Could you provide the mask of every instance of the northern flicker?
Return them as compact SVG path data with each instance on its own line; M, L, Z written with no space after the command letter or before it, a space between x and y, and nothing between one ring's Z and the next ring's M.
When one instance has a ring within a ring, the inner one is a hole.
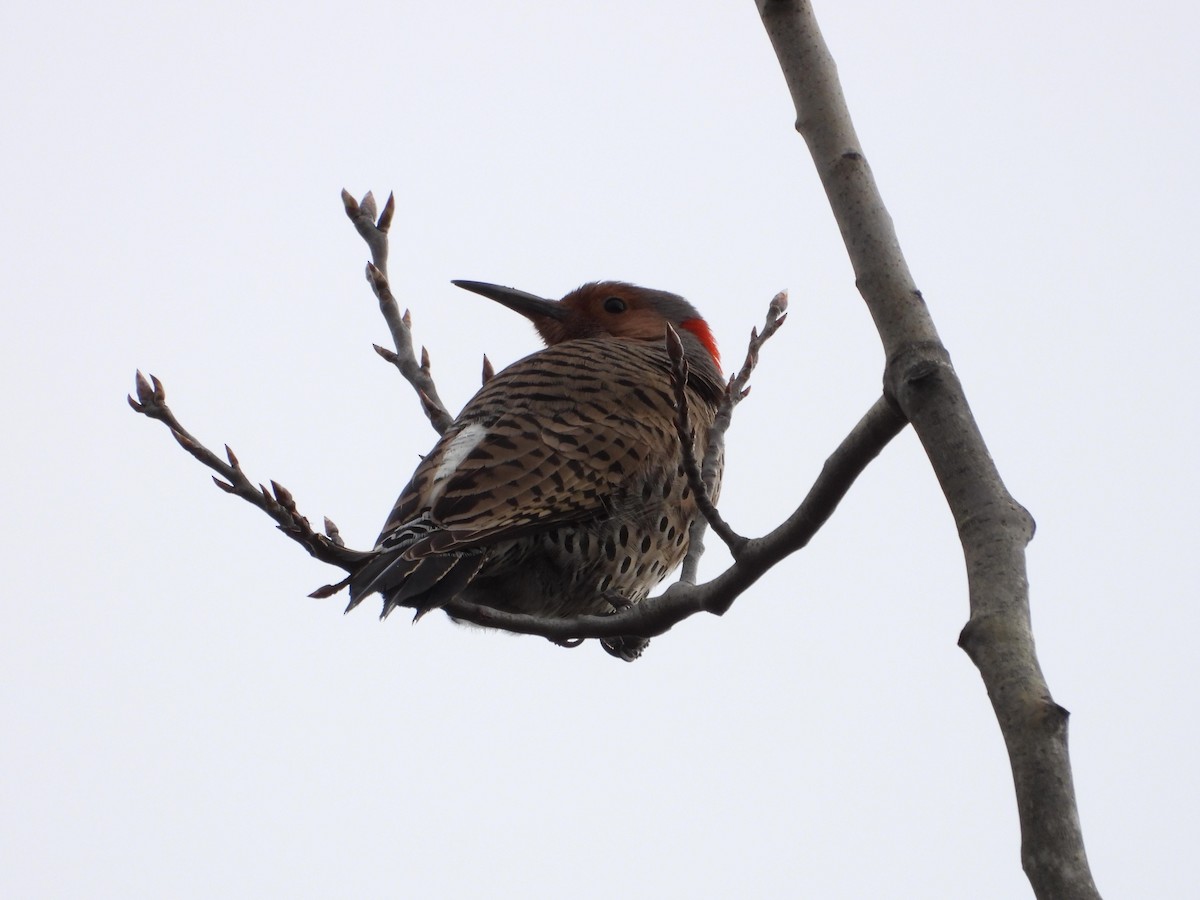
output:
M548 347L509 366L485 384L419 465L388 516L372 557L350 580L350 609L374 592L382 593L384 617L396 606L414 608L418 617L456 597L499 610L553 618L606 613L627 602L639 602L683 560L697 507L682 467L666 334L668 323L679 333L689 365L687 396L697 459L704 459L708 432L724 387L717 348L709 327L691 303L673 294L618 282L589 283L554 302L508 287L458 280L454 284L496 301L530 319ZM628 638L601 642L611 654L631 661L639 655L646 641Z

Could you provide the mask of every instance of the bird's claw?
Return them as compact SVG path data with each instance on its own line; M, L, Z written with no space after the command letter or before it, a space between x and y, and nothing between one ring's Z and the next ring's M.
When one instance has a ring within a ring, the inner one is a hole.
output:
M614 591L607 591L601 598L613 608L611 615L633 606L633 601Z

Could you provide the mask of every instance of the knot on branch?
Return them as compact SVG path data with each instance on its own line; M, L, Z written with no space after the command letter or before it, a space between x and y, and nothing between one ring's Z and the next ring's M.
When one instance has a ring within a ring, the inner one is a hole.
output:
M884 376L884 394L894 403L898 403L902 409L910 390L920 387L940 372L953 369L948 351L939 341L909 343L891 355L886 364Z

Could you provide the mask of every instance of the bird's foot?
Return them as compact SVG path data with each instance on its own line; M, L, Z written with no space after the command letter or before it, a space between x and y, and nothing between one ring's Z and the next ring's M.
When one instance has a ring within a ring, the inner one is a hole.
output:
M633 605L633 601L615 591L608 591L603 594L601 599L609 604L612 608L613 613L619 612Z
M600 640L604 650L611 655L627 662L632 662L640 657L650 642L647 638L625 636L627 637L605 638Z
M627 662L631 662L639 658L649 643L649 639L630 636L601 639L601 644L605 651L611 655ZM612 607L612 614L616 614L634 605L634 601L614 591L608 591L601 598Z

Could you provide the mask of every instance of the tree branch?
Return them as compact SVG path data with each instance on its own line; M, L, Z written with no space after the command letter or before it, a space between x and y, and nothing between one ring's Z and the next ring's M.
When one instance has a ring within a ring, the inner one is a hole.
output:
M444 606L451 615L476 624L521 633L542 636L561 644L587 638L650 637L661 635L686 618L702 611L722 616L749 587L781 560L806 545L832 513L862 471L905 426L906 421L886 398L879 398L829 458L803 502L786 521L763 538L747 540L736 562L718 577L699 585L679 580L661 595L641 601L607 616L582 616L566 619L550 619L502 612L457 600Z
M373 260L367 264L366 273L392 337L394 351L373 344L374 349L382 358L394 365L415 390L424 412L437 433L443 435L454 419L441 401L431 374L430 359L427 351L423 346L419 363L412 342L411 316L407 309L402 316L387 279L388 233L394 213L394 194L390 194L382 214L375 220L375 199L369 191L359 203L344 189L341 195L346 213L370 248Z
M325 517L326 536L314 532L306 518L300 514L291 492L272 479L270 491L263 485L255 485L246 477L235 454L229 446L225 445L226 462L198 441L179 422L165 401L165 390L160 380L151 374L149 382L139 370L136 376L137 400L127 396L130 405L136 412L165 423L179 444L201 463L220 474L224 480L214 477L213 482L225 492L238 496L265 512L277 522L279 530L302 545L314 558L350 572L357 568L370 554L345 548L335 523Z
M806 141L843 237L861 292L879 333L886 355L885 392L913 425L925 449L957 523L966 561L970 595L970 618L959 640L983 676L1009 751L1022 829L1022 863L1038 898L1098 898L1088 865L1079 823L1067 746L1066 711L1053 701L1037 661L1030 622L1024 548L1033 535L1033 519L1008 493L990 456L926 306L911 277L889 217L855 133L834 65L809 3L802 0L756 0L797 110L796 128Z
M395 209L394 193L390 192L383 211L376 220L376 202L372 192L368 191L360 203L343 188L341 195L346 213L368 245L374 266L386 274L389 245L388 236Z
M752 328L746 356L740 369L730 380L709 431L708 444L700 474L700 483L710 487L716 483L717 473L724 454L724 437L731 423L734 408L749 394L749 380L757 364L762 347L785 322L788 299L787 291L781 291L774 296L769 305L762 332ZM696 584L699 561L704 552L703 536L708 525L707 516L703 515L694 520L689 530L689 547L681 568L680 581L690 584ZM701 496L693 484L693 492ZM705 495L711 498L711 491Z
M689 422L689 406L687 396L689 368L680 337L669 323L666 332L666 346L672 367L671 376L676 411L675 428L680 441L680 454L686 477L695 499L701 520L707 523L725 543L736 560L747 539L735 532L722 517L711 499L711 480L706 483L695 454L695 432ZM722 433L717 435L718 440L724 440Z

